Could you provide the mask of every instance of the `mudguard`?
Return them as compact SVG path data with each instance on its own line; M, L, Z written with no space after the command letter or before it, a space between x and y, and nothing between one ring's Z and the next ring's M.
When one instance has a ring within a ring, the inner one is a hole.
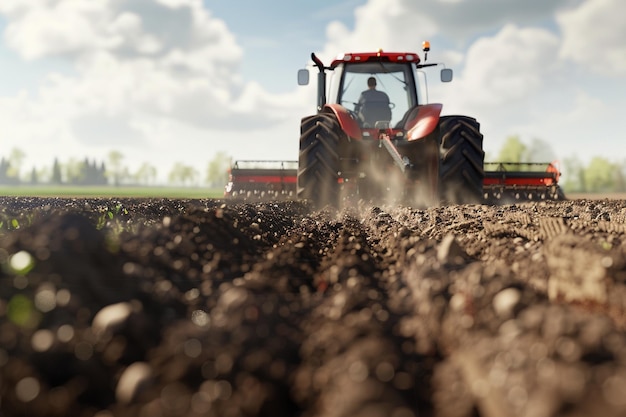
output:
M442 104L436 103L431 104L421 105L417 107L417 113L415 117L411 119L409 119L405 125L405 129L407 132L406 138L410 141L418 140L427 136L434 131L439 121L442 108Z
M353 118L352 114L344 107L339 104L327 104L323 107L333 112L336 116L343 131L352 139L361 140L362 136L361 129L357 120Z

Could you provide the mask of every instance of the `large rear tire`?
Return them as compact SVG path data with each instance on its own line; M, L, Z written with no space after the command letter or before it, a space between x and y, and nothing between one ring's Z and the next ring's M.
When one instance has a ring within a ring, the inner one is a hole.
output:
M334 114L330 113L322 113L302 119L301 128L298 174L297 180L298 186L297 192L298 198L308 200L318 209L328 205L338 207L340 200L340 186L338 181L340 168L339 144L343 133L339 123Z
M479 132L480 125L475 119L464 116L442 116L439 123L440 131L440 151L441 159L440 163L439 194L443 203L454 204L473 204L482 203L484 198L483 192L484 166L483 135Z

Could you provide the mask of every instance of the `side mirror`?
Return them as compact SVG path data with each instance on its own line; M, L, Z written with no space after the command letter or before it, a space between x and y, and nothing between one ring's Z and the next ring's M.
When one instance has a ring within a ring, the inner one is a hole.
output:
M306 69L302 69L298 71L297 77L298 81L298 85L308 85L309 83L309 71Z
M440 74L441 82L451 82L453 78L453 73L452 69L451 69L446 68L442 69Z

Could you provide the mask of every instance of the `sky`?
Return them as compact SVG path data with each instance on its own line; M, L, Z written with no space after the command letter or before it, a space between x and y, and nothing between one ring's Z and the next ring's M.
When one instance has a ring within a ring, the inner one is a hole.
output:
M120 152L131 172L146 162L156 167L162 180L176 163L194 166L203 177L208 163L217 152L225 152L234 159L297 159L300 118L315 113L315 86L297 87L297 70L310 64L310 53L315 52L327 63L340 53L378 50L419 52L423 40L430 40L429 62L440 62L455 72L452 83L440 84L436 72L429 75L429 101L443 103L443 113L473 116L480 122L488 160L496 157L506 139L515 134L534 150L539 160L577 158L586 163L595 156L626 164L626 136L621 123L626 112L626 2L617 0L321 0L315 2L284 0L0 0L0 156L8 157L14 147L25 152L22 172L51 165L55 156L62 162L87 158L105 162L111 150Z

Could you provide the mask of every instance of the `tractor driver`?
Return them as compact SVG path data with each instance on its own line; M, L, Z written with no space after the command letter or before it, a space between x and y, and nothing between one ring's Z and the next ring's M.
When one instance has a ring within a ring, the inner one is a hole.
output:
M362 122L364 127L375 127L377 121L389 122L391 119L390 101L388 95L384 92L376 89L377 82L375 77L370 77L367 81L368 89L362 92L356 106L356 110Z

